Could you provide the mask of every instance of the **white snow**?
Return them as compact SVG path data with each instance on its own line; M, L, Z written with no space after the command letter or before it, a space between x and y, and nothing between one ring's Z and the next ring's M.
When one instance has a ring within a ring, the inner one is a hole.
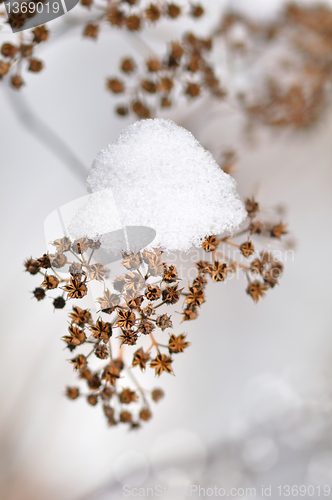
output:
M187 251L194 246L199 246L206 236L235 230L247 215L236 191L236 184L233 178L222 171L209 152L204 149L190 132L169 120L157 119L149 119L137 122L125 128L116 141L98 154L88 174L87 183L89 192L95 192L111 189L123 226L145 225L156 230L156 238L152 244L168 251L181 250ZM96 227L100 227L99 219L112 218L112 212L106 204L91 205L90 210L85 206L85 215L89 220L89 229L94 232L91 220L95 220ZM72 221L72 229L78 231L82 222L82 218Z

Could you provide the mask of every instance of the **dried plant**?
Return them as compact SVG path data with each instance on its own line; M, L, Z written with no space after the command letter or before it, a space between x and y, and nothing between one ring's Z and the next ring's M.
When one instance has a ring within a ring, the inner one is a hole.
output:
M135 61L129 58L122 60L120 66L122 73L128 76L128 83L117 77L107 79L107 89L116 94L125 94L128 101L116 107L117 114L124 117L131 111L139 118L148 118L157 114L157 109L168 108L172 106L173 101L178 99L178 95L185 95L190 100L195 99L206 93L218 98L222 98L226 95L215 74L212 64L208 59L208 55L212 47L212 39L197 38L192 32L184 36L181 42L172 42L164 58L153 57L145 61L145 66L142 71L142 76L137 76L135 84L131 86L130 79L138 66Z
M255 64L259 67L259 76L249 83L249 89L239 93L236 101L247 115L251 124L260 123L266 126L279 127L307 128L317 123L331 100L331 61L332 39L332 11L325 5L303 7L291 2L275 22L263 24L255 23L240 15L230 14L225 16L219 29L216 33L216 37L221 36L225 41L231 58L236 58L246 70Z
M167 264L162 257L163 253L160 249L146 250L136 253L124 253L122 262L125 272L110 281L108 277L110 270L100 263L92 263L94 252L100 247L100 243L86 237L72 241L67 236L54 241L55 254L45 254L39 259L28 258L24 264L26 271L33 275L42 275L42 282L32 292L37 301L43 301L47 295L52 298L54 309L64 309L68 302L74 302L69 312L68 332L61 338L72 355L70 362L79 379L88 386L85 390L78 386L67 387L66 395L71 401L83 396L91 406L102 405L107 421L111 427L123 422L133 429L152 417L151 401L156 402L164 396L161 388L147 390L142 387L134 373L136 369L142 372L152 369L158 378L163 372L173 375L173 357L189 347L186 332L175 332L173 314L180 313L181 323L197 319L199 308L206 302L205 289L210 278L212 282L225 281L237 272L245 273L247 280L246 291L255 303L277 284L283 269L282 263L266 248L271 239L279 239L287 232L282 222L260 220L259 204L253 199L246 199L247 222L233 235L207 237L201 247L207 257L196 262L197 275L185 288L175 266ZM104 294L96 299L100 308L97 313L79 307L79 300L87 295L91 282L96 280L104 285ZM128 376L135 388L129 388ZM256 245L263 249L256 252ZM64 265L69 273L63 273Z
M332 10L325 6L303 7L290 3L274 23L256 23L241 15L226 11L217 28L204 40L193 33L184 33L180 40L176 40L165 49L164 56L153 55L141 63L136 61L130 56L120 61L120 69L124 76L110 76L106 82L106 89L121 97L123 102L116 105L116 113L122 117L131 112L141 119L156 116L160 109L169 108L185 96L190 103L204 96L211 96L222 100L233 109L241 110L247 116L249 124L261 123L266 126L302 129L314 125L319 120L331 99ZM81 6L91 11L92 21L85 25L83 32L85 37L96 39L101 25L106 24L115 28L137 32L164 19L172 20L184 15L199 19L205 12L199 4L188 2L185 8L171 2L156 2L148 3L137 0L108 0L98 5L92 0L81 0ZM18 90L24 83L22 72L26 67L29 72L40 72L44 65L34 54L38 44L47 41L49 33L46 27L42 26L30 31L20 33L16 44L2 43L0 65L0 79L9 74L11 85ZM236 91L232 82L220 81L219 73L227 71L226 63L210 57L212 47L222 43L228 55L228 61L237 61L238 72L247 74L251 67L258 66L260 76L253 75L246 88ZM265 56L270 61L267 66L262 61Z

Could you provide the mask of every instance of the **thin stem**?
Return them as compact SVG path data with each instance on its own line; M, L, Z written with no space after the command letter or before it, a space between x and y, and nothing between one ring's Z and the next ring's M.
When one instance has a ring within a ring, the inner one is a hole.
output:
M143 389L139 383L136 378L133 374L129 367L126 366L126 371L137 387L137 388L141 395L145 405L149 408L149 404L147 400Z
M158 344L155 339L152 333L150 333L150 337L155 348L157 349L158 353L159 355L160 353L160 352Z

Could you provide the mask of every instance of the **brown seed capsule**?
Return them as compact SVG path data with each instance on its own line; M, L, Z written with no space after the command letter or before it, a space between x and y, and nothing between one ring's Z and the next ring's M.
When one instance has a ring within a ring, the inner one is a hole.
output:
M251 234L263 234L265 231L265 226L263 222L254 220L254 221L251 222L249 228Z
M105 387L101 392L100 394L102 398L102 399L106 401L110 399L114 393L114 392L113 388L109 387Z
M191 321L197 318L197 312L194 310L189 310L187 307L187 309L183 311L183 317L181 321L181 324L184 321Z
M110 24L117 26L122 26L124 22L124 15L122 11L121 11L116 7L113 8L112 7L107 16L107 21L111 23Z
M193 56L190 60L188 64L188 70L193 73L197 72L199 70L201 58L198 56Z
M71 278L67 284L61 288L68 293L67 298L70 299L79 299L84 297L87 293L87 287L84 282L80 282L80 281L74 278Z
M255 251L255 249L253 244L249 239L248 241L241 244L239 248L244 257L248 257L252 255Z
M80 370L85 369L87 364L87 360L85 356L81 354L70 360L73 365L73 369L76 370Z
M121 70L125 73L132 73L135 69L135 64L133 60L129 58L127 58L123 60L121 64Z
M133 367L138 366L143 372L146 368L146 364L150 359L150 355L148 352L144 352L143 348L140 348L134 353L133 358L132 365Z
M180 294L183 289L184 288L178 289L178 285L173 285L175 286L167 287L162 291L162 295L163 301L167 304L173 304L177 303L180 298Z
M173 360L172 358L164 354L158 353L160 354L157 354L156 358L151 361L149 366L154 369L155 369L155 376L159 376L164 372L175 375L174 374L171 364L172 364Z
M31 258L24 261L24 263L25 271L31 273L29 274L33 275L37 274L40 268L40 263L36 260Z
M65 299L61 296L59 296L53 300L53 305L55 309L63 309L65 307L66 303Z
M89 24L87 24L84 30L83 35L83 36L92 38L96 39L98 35L99 30L99 26L91 23Z
M162 330L163 331L168 328L172 328L173 326L171 319L171 317L166 314L165 314L158 316L156 320L156 326Z
M157 388L153 390L152 391L151 396L154 402L157 402L164 397L164 391L161 389Z
M91 406L95 406L98 402L98 396L94 394L91 394L87 396L87 400L88 402Z
M145 17L153 22L159 20L161 14L159 9L157 5L151 4L150 3L149 9L148 7L145 11Z
M1 54L6 57L13 58L16 54L18 50L18 48L10 43L4 43L1 48Z
M43 65L42 61L35 59L30 59L30 63L28 69L29 71L37 73L41 71L43 69Z
M124 23L128 30L132 31L136 31L140 30L141 26L141 19L139 16L135 15L132 15L124 19Z
M186 335L187 334L181 334L178 336L174 336L176 335L172 334L169 339L168 347L169 351L170 354L175 353L179 353L184 352L185 348L189 347L190 343L185 341Z
M7 74L10 68L10 63L6 63L6 62L0 60L0 79Z
M161 70L162 68L161 64L159 60L155 58L151 58L146 61L146 65L149 72L157 72Z
M152 418L152 414L150 410L148 408L144 408L140 411L139 415L140 419L144 421L148 421L149 420Z
M171 56L175 58L176 59L180 59L184 53L184 50L180 43L176 42L173 42L171 46Z
M35 43L39 43L44 42L48 39L49 33L45 26L38 26L40 27L36 27L32 32L34 36L33 42Z
M160 105L162 108L167 108L172 106L172 102L166 97L162 97L164 98L161 98Z
M107 82L107 89L111 91L116 94L121 93L123 93L125 89L123 82L115 78L111 79L108 79Z
M26 58L31 56L33 52L33 45L31 44L21 44L20 49L22 57Z
M141 82L141 85L142 89L149 93L153 94L156 93L157 89L157 87L155 83L149 80L145 80Z
M34 297L39 301L45 298L46 294L44 289L40 287L37 287L33 292Z
M118 115L124 117L122 116L127 116L129 112L127 107L125 106L120 106L116 107L116 112Z
M90 389L95 390L99 388L101 386L101 382L97 374L93 374L88 380L88 385Z
M13 87L18 90L19 89L21 88L24 83L24 82L21 76L19 75L13 75L11 78L11 83L12 87Z
M94 354L100 359L106 359L108 358L110 354L109 349L107 345L99 344L95 349Z
M177 18L181 13L181 8L175 4L173 3L171 4L169 4L167 8L167 15L173 19Z
M259 210L259 204L255 201L253 197L251 199L247 198L245 200L245 207L249 217L254 217L252 216L256 215Z
M154 301L159 299L161 295L161 289L157 286L147 285L147 290L145 294L146 298L150 301Z
M79 389L75 387L67 387L66 390L66 396L70 399L74 400L78 398L79 396Z
M144 105L141 101L135 101L132 105L132 109L135 114L140 118L150 118L150 111L148 107Z
M83 379L88 380L90 379L92 375L90 370L86 368L87 369L83 369L80 371L79 378Z
M151 322L145 319L142 319L138 326L137 331L145 335L149 335L155 328L155 325Z
M197 18L201 17L204 13L204 8L199 5L194 6L194 5L192 6L191 15L196 18Z
M281 221L280 223L272 227L270 232L271 236L272 237L280 239L282 235L284 235L288 233L288 231L286 231L286 225L284 225Z
M112 335L112 324L108 322L105 322L99 318L96 322L95 324L90 325L89 329L92 333L93 337L99 340L103 340L104 342L108 342L109 339Z
M93 0L80 0L80 4L85 7L90 8L93 2Z
M163 281L167 283L171 283L177 281L178 277L178 275L176 267L173 265L168 266L165 264L164 263L164 268Z
M54 289L58 286L59 282L58 278L56 276L50 275L45 274L44 279L44 280L41 285L43 287L47 290Z
M13 29L20 28L24 25L27 18L27 14L24 14L20 11L16 13L12 12L11 13L9 17L8 15L8 20L10 25Z
M259 281L252 281L248 286L246 290L247 294L249 294L253 299L256 304L260 298L263 298L266 290L267 290L267 286Z
M132 414L127 411L122 411L120 414L120 421L124 423L130 423L132 420Z
M67 258L64 254L60 253L55 253L57 254L50 254L49 257L51 266L58 269L62 268L66 263L67 262Z
M41 258L38 259L39 264L41 268L47 269L51 267L51 265L50 258L48 254L44 254Z
M173 82L170 78L164 77L165 78L161 78L160 82L158 82L157 86L157 90L160 92L165 93L169 93L173 87L174 83Z
M194 83L188 83L185 92L188 96L194 98L200 95L200 90L201 90L199 85Z
M121 341L121 345L136 345L138 335L137 334L137 333L130 330L124 330L123 328L122 333L123 334L118 337Z
M138 396L135 391L132 391L128 388L124 388L119 396L119 399L122 404L129 404L138 400Z

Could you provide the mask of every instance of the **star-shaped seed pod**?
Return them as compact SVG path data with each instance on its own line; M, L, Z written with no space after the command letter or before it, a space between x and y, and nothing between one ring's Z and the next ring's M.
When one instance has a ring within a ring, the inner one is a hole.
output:
M174 374L171 364L172 364L173 360L172 358L166 355L159 353L156 357L155 359L150 362L150 367L155 369L155 375L159 377L163 371L164 371L170 374Z
M45 274L43 282L41 283L41 287L43 287L47 290L56 289L59 283L59 279L56 276L50 275Z
M72 312L68 314L71 319L71 322L76 324L81 327L87 323L90 323L92 318L91 319L91 314L89 310L84 310L75 305L73 306L72 307Z
M89 326L89 329L92 333L92 337L105 342L109 342L108 341L112 335L112 327L111 323L105 322L101 319L99 318L94 326L93 324Z
M184 352L185 348L189 347L190 343L186 341L185 342L186 334L182 333L181 335L175 336L174 334L170 335L170 337L168 345L168 349L170 354Z
M138 365L142 372L146 369L146 365L147 363L150 359L150 353L146 352L144 352L143 348L139 348L134 354L133 357L132 366L134 367Z
M101 310L106 313L112 313L115 309L116 306L119 305L120 301L120 296L116 294L112 293L111 293L109 289L106 289L103 296L96 299L98 303L99 302Z
M60 288L63 290L67 292L67 298L70 299L80 299L84 297L87 293L87 287L84 281L80 281L72 277L67 284Z
M120 328L127 329L131 328L135 324L136 320L136 316L133 312L120 309L117 310L117 311L119 318L116 323Z
M90 265L88 268L88 276L90 280L97 280L101 282L105 281L104 280L104 278L109 272L109 270L101 264L97 262L97 264Z

